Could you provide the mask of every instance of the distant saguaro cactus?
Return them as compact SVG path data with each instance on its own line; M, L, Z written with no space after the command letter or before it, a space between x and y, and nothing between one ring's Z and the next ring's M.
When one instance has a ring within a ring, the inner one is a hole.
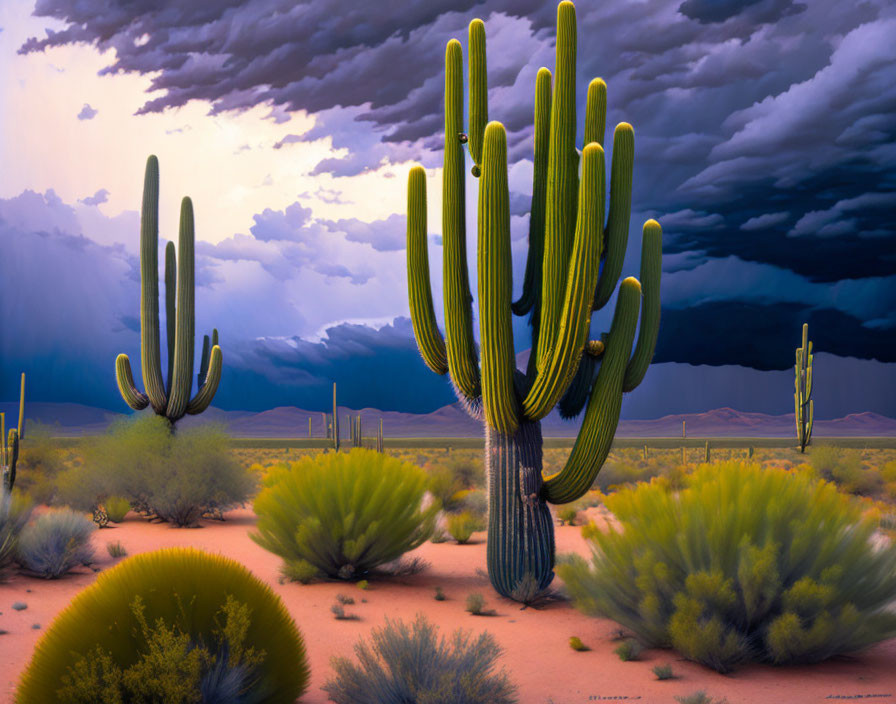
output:
M813 385L813 363L812 342L808 340L808 324L804 324L802 330L802 346L796 349L795 380L795 416L797 437L801 452L804 453L806 448L810 443L814 422L814 402L811 397Z
M159 169L157 157L149 156L146 166L141 217L140 251L141 269L141 364L145 393L136 388L128 355L120 354L116 360L116 378L121 395L132 409L141 410L151 405L156 414L166 417L172 426L186 414L196 415L203 412L212 401L221 377L222 357L220 347L215 343L210 350L205 378L200 372L198 392L190 399L194 365L195 298L194 261L194 223L192 203L188 196L182 200L177 255L172 241L167 244L165 254L165 283L168 356L168 382L163 381L160 351L158 261L158 221Z
M480 19L469 25L470 87L470 128L464 134L463 62L460 42L451 39L446 48L444 167L442 177L442 220L445 337L436 326L428 267L425 170L417 165L409 172L407 248L410 310L418 346L426 364L437 374L448 374L470 415L485 420L489 516L487 558L490 581L499 594L522 601L548 586L554 577L554 525L546 503L568 503L586 493L607 457L619 418L622 393L634 389L644 377L654 352L660 316L661 227L651 219L644 225L640 281L630 277L621 282L612 326L600 339L588 341L592 312L606 305L617 285L625 255L631 208L634 132L626 122L618 125L614 134L608 215L605 211L604 137L606 116L606 83L596 78L588 87L582 156L576 149L576 13L572 2L561 2L557 12L556 76L544 67L538 71L535 89L534 174L526 271L521 298L512 303L512 271L506 135L502 123L487 123L485 29ZM575 417L586 407L582 428L564 469L543 478L541 421L558 403L564 417ZM473 336L472 300L467 269L464 146L468 143L478 177L478 284L480 365ZM527 373L516 370L512 314L531 314L532 342ZM632 351L641 308L640 338Z
M18 423L17 428L10 428L8 435L6 431L5 413L0 413L0 472L2 472L2 484L6 493L11 492L15 483L17 462L19 454L19 444L25 435L24 409L25 405L25 373L21 373L21 378Z
M338 418L337 395L337 389L335 381L333 384L333 402L332 425L333 449L338 452L340 447L339 440L339 427Z

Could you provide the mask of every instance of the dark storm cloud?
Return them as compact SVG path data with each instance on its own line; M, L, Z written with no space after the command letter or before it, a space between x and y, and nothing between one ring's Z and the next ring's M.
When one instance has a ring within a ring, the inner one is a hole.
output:
M737 344L719 344L712 354L695 344L712 326L708 316L741 314L735 339L763 339L769 348L789 349L788 330L767 326L756 310L775 311L775 301L758 301L754 291L776 292L781 308L800 312L784 321L779 312L767 312L783 325L800 325L799 317L823 316L838 347L860 357L881 358L881 343L892 343L896 320L877 309L896 308L896 294L887 281L896 269L896 230L892 222L896 174L896 8L883 0L798 2L790 0L644 0L634 9L629 2L579 2L580 131L586 81L600 75L609 83L609 126L626 119L636 126L635 210L662 220L667 272L678 272L669 315L682 330L675 344L662 342L661 359L692 362L691 354L719 363L740 361ZM190 0L158 10L156 3L100 0L38 0L34 14L63 21L65 28L25 42L22 53L81 41L115 53L107 72L150 74L152 97L136 111L155 112L196 100L209 102L212 113L269 104L272 120L283 121L291 110L313 113L315 126L303 134L285 131L277 150L324 139L337 153L317 163L312 173L348 178L393 163L418 160L428 167L440 165L444 44L451 36L466 41L466 24L473 15L485 18L489 45L490 118L507 124L510 162L531 159L534 78L539 65L553 66L554 3L511 0L363 3L247 0L208 3ZM298 265L361 279L370 273L310 260L327 250L306 251L313 240L339 237L387 251L403 247L403 223L305 222L299 205L257 216L253 233L218 245L220 256L255 259L272 270ZM709 274L722 267L762 274L747 288L731 277L718 287ZM780 365L784 357L769 352L747 356L759 365ZM832 301L823 290L846 281L861 282ZM513 214L524 215L527 205L514 188ZM877 296L864 307L861 295ZM809 295L825 299L813 307Z
M355 408L371 407L412 412L428 412L456 400L447 379L434 374L424 364L417 349L409 318L398 318L390 324L377 329L362 325L342 324L328 328L319 343L298 338L253 340L240 343L228 357L234 361L229 370L225 365L221 388L216 397L216 406L260 410L282 405L298 406L305 409L325 410L331 402L332 383L337 383L340 404Z

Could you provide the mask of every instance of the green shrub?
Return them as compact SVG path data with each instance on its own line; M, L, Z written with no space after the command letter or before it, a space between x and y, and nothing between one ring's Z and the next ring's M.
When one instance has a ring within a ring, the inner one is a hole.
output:
M285 561L281 564L280 569L281 576L283 581L300 582L298 583L307 584L313 581L320 576L320 572L318 568L304 560L303 559Z
M672 668L670 664L665 664L661 665L656 665L651 669L658 680L666 680L673 679L675 676Z
M77 566L90 564L94 556L94 552L90 539L95 527L91 521L84 516L67 509L49 511L41 515L33 522L24 527L19 537L16 550L16 561L27 571L46 579L58 578Z
M445 519L446 527L448 531L457 543L462 544L467 543L475 531L483 530L485 528L483 519L468 511L461 512L463 513L448 514Z
M589 649L581 640L580 638L574 636L569 639L569 644L572 649L579 652L588 651Z
M115 523L121 523L127 514L131 509L131 504L127 499L119 496L112 496L105 500L104 507L109 520Z
M707 695L705 691L700 690L688 695L678 695L674 697L679 704L727 704L727 700L723 698L718 700Z
M651 646L672 646L688 658L725 672L746 659L780 664L817 662L838 654L856 651L896 634L896 615L887 609L896 596L896 546L876 547L870 542L878 522L830 484L783 470L731 462L701 466L690 478L688 487L676 493L655 482L617 493L606 500L622 527L605 533L593 528L585 531L594 546L593 571L581 558L571 557L558 570L570 594L581 610L614 618Z
M114 558L118 558L127 556L127 552L123 545L122 545L120 541L116 541L107 543L107 550L110 556Z
M56 477L66 467L64 452L52 437L52 427L29 421L26 431L27 441L20 442L20 452L17 466L16 489L29 495L36 504L52 504L56 495Z
M427 464L428 483L426 488L440 504L445 511L450 512L459 508L460 496L465 488L464 484L454 475L450 468L443 465L437 465Z
M845 491L849 493L864 495L873 495L880 491L884 484L884 478L878 470L864 467L861 451L855 449L839 448L832 445L819 445L811 448L809 458L811 467L820 478L834 482Z
M174 548L133 556L100 576L95 583L78 594L42 637L20 682L16 700L19 704L114 702L136 701L181 704L215 701L258 701L292 703L307 688L308 668L302 639L282 601L272 590L236 561L192 549Z
M205 511L213 509L225 510L246 500L255 487L255 476L240 465L231 454L229 438L221 428L211 425L181 430L172 435L165 419L157 416L145 416L117 423L104 435L86 444L84 466L67 469L58 477L59 499L74 508L86 511L114 496L125 497L133 507L144 507L161 518L179 526L194 525Z
M614 649L614 653L624 662L636 660L642 651L642 647L635 639L627 639L622 642Z
M435 592L434 599L438 601L443 601L447 598L442 588L437 586L435 588Z
M29 519L33 508L29 500L23 497L18 492L10 493L0 486L0 577L15 560L18 538Z
M466 601L466 611L473 615L482 616L490 616L495 614L494 610L487 610L484 608L486 602L484 597L480 592L468 594Z
M565 508L561 509L557 512L557 516L560 521L561 525L565 525L574 526L579 512L574 508Z
M517 701L516 688L510 681L505 671L496 671L496 662L502 651L488 632L475 637L463 631L457 631L450 643L439 637L437 629L421 616L409 627L400 621L386 620L386 625L371 632L372 644L362 641L355 646L358 664L342 657L332 658L334 676L322 687L335 704L400 704L406 702L433 704L512 704Z
M254 504L258 532L250 535L257 544L288 561L303 560L331 578L358 579L377 567L395 560L425 542L432 533L439 504L423 507L427 483L425 473L416 467L380 453L363 449L355 449L347 453L329 453L306 458L291 464L287 471L279 471L277 480L259 493Z

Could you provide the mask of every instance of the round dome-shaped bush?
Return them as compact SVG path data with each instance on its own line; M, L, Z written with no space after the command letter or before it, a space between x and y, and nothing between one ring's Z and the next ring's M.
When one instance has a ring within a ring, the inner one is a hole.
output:
M262 547L282 557L288 566L308 566L332 578L357 579L378 566L393 561L422 544L431 536L439 506L437 502L424 506L427 487L427 474L418 467L383 454L364 449L355 449L348 453L328 453L275 468L268 473L267 488L260 492L254 503L258 532L249 536Z
M239 692L252 692L246 701L291 704L306 690L309 672L303 640L287 609L273 590L235 560L189 548L171 548L133 556L98 577L95 583L78 594L42 637L20 681L15 700L20 704L45 704L49 702L127 701L139 695L141 699L167 702L242 701Z

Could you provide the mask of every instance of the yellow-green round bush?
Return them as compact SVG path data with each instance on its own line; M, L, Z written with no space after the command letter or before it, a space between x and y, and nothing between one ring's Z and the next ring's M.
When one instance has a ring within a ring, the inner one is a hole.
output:
M864 514L854 499L839 492L833 484L799 473L734 462L700 466L680 492L659 481L620 491L605 500L622 527L603 532L590 525L583 531L593 544L593 570L582 558L568 558L557 570L578 607L587 612L610 617L631 630L648 646L673 647L686 657L724 672L743 661L754 660L779 664L817 662L839 654L853 652L896 635L896 614L888 609L896 597L896 545L874 545L875 517Z
M355 449L347 453L329 453L301 459L285 468L275 468L268 475L269 486L260 492L254 503L258 532L249 535L262 547L280 556L287 562L308 563L330 578L359 579L380 565L393 561L422 544L431 536L439 506L437 501L424 508L428 479L424 470L386 455L365 449Z
M110 521L116 523L121 523L127 514L131 509L131 505L127 498L117 496L107 498L104 504L104 508Z
M258 696L250 701L292 704L307 688L309 673L302 637L278 595L236 561L189 548L171 548L130 557L100 576L95 583L78 594L42 637L16 691L16 704L158 701L174 704L192 704L227 695L237 702L242 690Z

